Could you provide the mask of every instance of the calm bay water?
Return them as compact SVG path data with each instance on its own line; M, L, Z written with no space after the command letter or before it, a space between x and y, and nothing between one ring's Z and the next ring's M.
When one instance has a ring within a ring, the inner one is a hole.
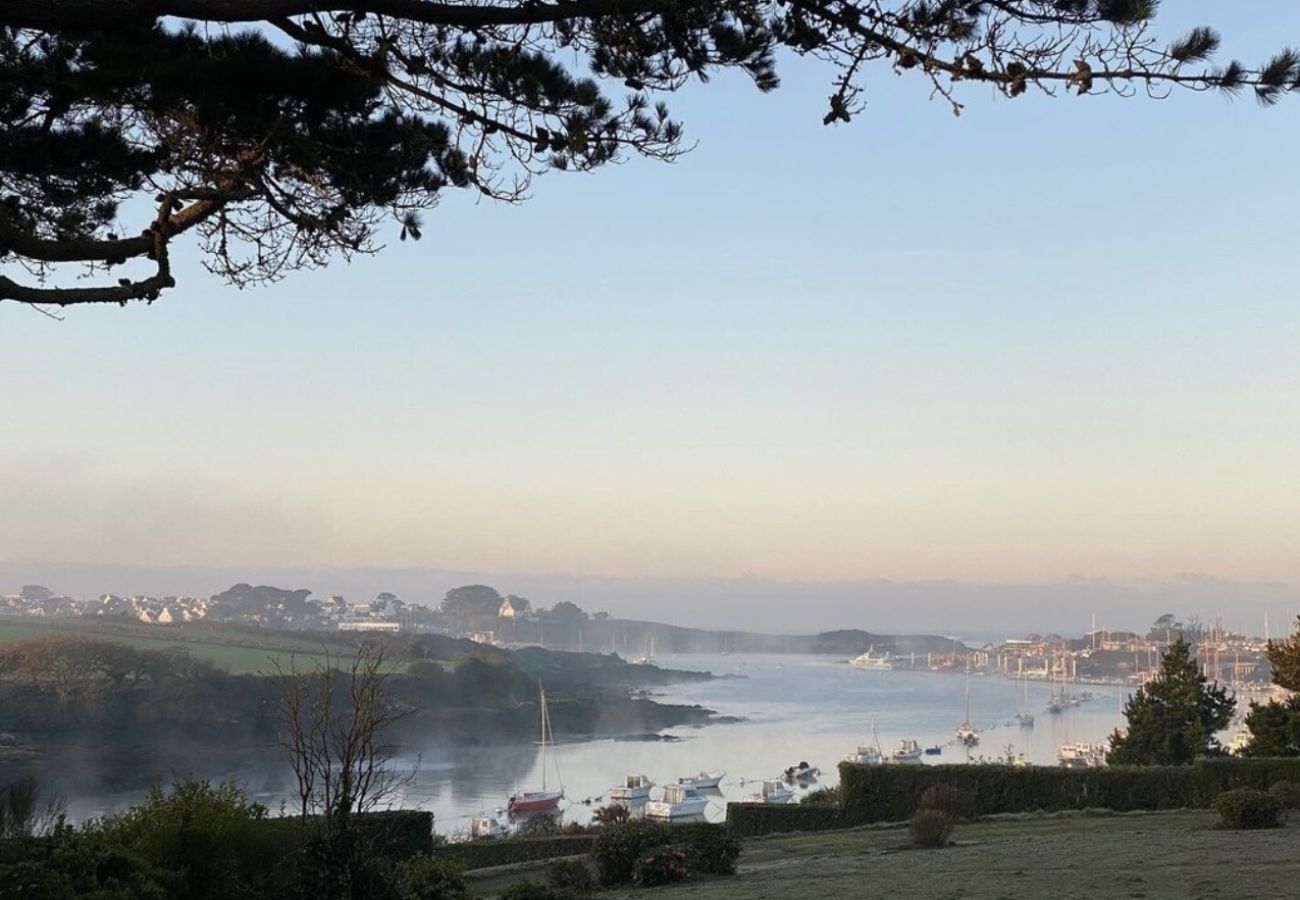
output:
M886 755L903 738L914 738L924 746L943 745L942 756L925 758L928 764L967 762L967 751L953 742L953 731L965 718L965 677L959 674L853 670L842 660L813 656L683 655L656 660L663 667L709 671L738 677L673 687L655 694L661 702L699 704L745 722L669 731L683 740L674 743L599 741L565 744L553 749L547 776L553 786L557 767L569 801L565 821L586 821L604 793L628 773L643 773L659 784L704 770L726 770L727 776L706 817L721 820L727 802L758 791L762 781L803 760L822 769L821 786L837 784L836 763L859 744L871 740L872 722ZM1053 717L1044 711L1051 689L1045 682L1030 682L1027 704L1022 683L984 677L970 678L971 720L983 732L980 746L970 752L969 759L1006 756L1008 745L1035 764L1057 765L1056 752L1063 742L1103 741L1122 720L1120 687L1089 686L1097 698ZM496 812L515 788L534 789L542 782L536 747L478 747L470 754L424 756L418 777L407 789L406 803L435 811L440 832L464 829L472 815ZM1035 728L1021 728L1012 717L1024 708L1035 715Z
M1051 690L1045 682L1029 682L1029 702L1024 701L1023 683L983 677L970 678L971 720L983 732L980 746L969 753L953 741L953 731L965 718L965 678L962 674L853 670L845 661L822 656L682 655L657 659L661 667L705 671L734 677L669 687L654 694L665 703L700 704L722 715L744 718L741 723L669 730L680 741L656 742L607 740L564 743L550 751L548 782L554 787L558 774L567 794L564 821L587 821L610 787L639 772L662 784L705 770L724 770L727 774L705 817L720 821L727 803L760 791L761 782L804 760L821 769L820 786L838 783L836 763L859 744L871 741L873 720L881 749L887 754L904 737L944 748L941 756L924 758L928 765L1006 756L1008 745L1035 764L1056 765L1057 748L1067 742L1104 740L1122 720L1120 687L1090 686L1097 698L1054 717L1044 711ZM541 761L537 745L525 743L429 748L418 758L418 771L395 805L433 810L438 831L449 834L465 830L474 815L499 815L512 791L537 789L541 783ZM274 811L293 794L286 765L261 759L229 760L228 767L196 773L212 779L232 778ZM70 813L77 820L138 803L143 790L109 792L70 791ZM1021 728L1012 717L1023 709L1036 715L1035 728ZM399 762L414 768L414 757Z

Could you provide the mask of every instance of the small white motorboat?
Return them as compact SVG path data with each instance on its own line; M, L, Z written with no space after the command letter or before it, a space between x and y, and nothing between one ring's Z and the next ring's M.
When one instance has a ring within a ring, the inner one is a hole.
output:
M647 776L640 774L627 774L624 784L612 787L608 792L609 800L617 802L628 802L643 801L648 799L654 784Z
M678 784L685 787L692 787L698 790L708 790L717 789L725 775L725 771L706 772L702 771L696 775L678 778Z
M503 838L507 836L509 832L508 828L493 817L484 815L472 818L470 822L470 838L474 840Z
M769 779L764 781L761 792L749 795L744 798L744 802L750 803L788 804L794 800L795 794L786 785L782 779Z
M648 818L672 820L676 819L695 818L703 815L710 802L709 798L699 794L694 787L679 784L665 786L661 800L647 802L644 813Z

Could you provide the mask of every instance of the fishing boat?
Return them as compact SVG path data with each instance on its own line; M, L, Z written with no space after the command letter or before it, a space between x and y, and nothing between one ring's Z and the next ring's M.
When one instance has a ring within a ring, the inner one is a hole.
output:
M875 722L873 719L871 733L871 743L858 745L855 752L845 756L843 761L854 764L865 765L876 765L881 764L885 761L883 752L881 748Z
M867 651L849 661L850 666L858 669L878 671L892 670L893 666L889 659L889 655L879 656L873 656L874 647L872 644Z
M706 772L702 771L697 775L678 778L678 785L694 788L698 790L717 789L725 775L725 771Z
M540 731L539 737L541 770L541 790L519 792L509 797L507 806L508 814L512 818L540 813L548 813L557 811L564 797L563 785L559 778L558 764L555 768L559 789L549 789L547 771L548 749L554 742L544 688L539 681L539 703Z
M890 756L891 762L898 764L907 764L920 763L924 753L923 749L915 739L901 739L899 744L892 752Z
M628 774L623 784L612 787L608 792L609 800L617 802L628 802L643 801L648 799L654 784L647 776L640 774Z
M854 752L844 756L843 761L848 763L862 765L877 765L884 762L883 754L876 746L866 745L859 745Z
M665 786L662 799L655 801L651 801L646 804L645 813L648 818L669 820L699 817L704 813L709 803L709 798L699 794L695 788L687 785L678 784Z
M795 795L781 779L769 779L764 782L760 792L746 796L743 802L752 803L788 804L794 800Z
M970 707L970 666L968 657L966 675L966 717L964 722L956 729L955 734L959 743L968 748L976 747L979 743L979 731L971 724Z
M924 754L928 756L938 756L942 754L942 746L938 745L925 748Z

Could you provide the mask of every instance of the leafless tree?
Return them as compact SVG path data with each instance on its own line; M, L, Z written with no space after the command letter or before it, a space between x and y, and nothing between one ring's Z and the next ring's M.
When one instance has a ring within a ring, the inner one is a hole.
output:
M395 764L395 747L385 741L391 726L408 717L413 711L394 702L387 687L392 668L381 645L363 644L349 661L326 652L310 671L300 672L293 657L287 669L274 660L281 748L287 753L296 783L299 813L305 822L314 819L333 829L346 830L352 816L382 808L417 774L414 768L400 770Z

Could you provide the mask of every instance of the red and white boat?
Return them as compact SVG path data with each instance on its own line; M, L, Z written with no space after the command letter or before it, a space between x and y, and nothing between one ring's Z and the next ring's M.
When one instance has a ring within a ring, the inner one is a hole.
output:
M556 775L560 785L558 790L549 789L547 782L548 755L547 748L554 743L546 698L544 689L539 681L540 738L539 743L541 747L541 791L521 791L509 797L507 807L509 817L515 817L557 812L565 796L557 765Z

